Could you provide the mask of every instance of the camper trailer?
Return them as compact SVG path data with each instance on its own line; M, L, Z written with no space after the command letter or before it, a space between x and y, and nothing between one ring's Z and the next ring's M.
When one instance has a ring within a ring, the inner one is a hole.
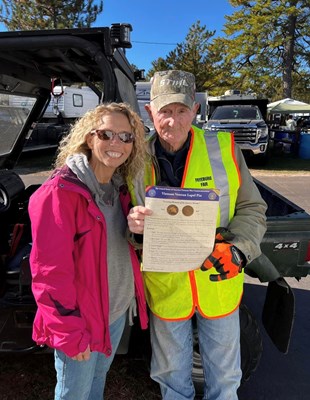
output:
M92 89L86 86L77 87L71 86L56 86L51 95L51 99L43 116L42 122L53 122L60 114L66 123L73 123L77 117L78 118L85 114L90 109L96 107L99 103L99 99Z
M24 152L26 152L48 148L56 148L64 135L67 134L71 126L75 120L83 115L89 110L95 107L99 104L99 99L92 89L86 86L55 86L50 96L50 101L42 117L30 133L24 148ZM9 97L9 106L15 109L31 110L35 101L35 98L15 95Z
M63 118L65 123L73 123L75 119L85 114L85 112L99 104L99 99L92 89L86 86L77 87L73 86L56 86L51 94L51 98L49 103L40 122L45 123L54 123L61 118ZM35 102L35 98L20 96L9 96L9 106L16 108L21 108L30 110Z

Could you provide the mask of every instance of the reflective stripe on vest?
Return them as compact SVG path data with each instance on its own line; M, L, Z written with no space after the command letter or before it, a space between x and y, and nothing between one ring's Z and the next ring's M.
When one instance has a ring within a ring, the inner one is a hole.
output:
M234 278L218 282L211 282L208 275L218 273L214 268L203 273L200 268L194 271L174 273L148 272L143 273L145 282L146 294L148 304L153 313L163 319L172 320L189 319L197 308L202 315L209 318L215 318L226 315L234 311L239 306L243 288L243 272ZM238 190L240 185L239 170L235 160L233 149L233 136L226 132L215 134L206 134L200 129L193 127L191 141L184 172L182 187L191 188L215 188L220 189L220 210L218 218L218 226L227 226L229 220L233 217ZM146 184L155 184L149 169L146 175Z

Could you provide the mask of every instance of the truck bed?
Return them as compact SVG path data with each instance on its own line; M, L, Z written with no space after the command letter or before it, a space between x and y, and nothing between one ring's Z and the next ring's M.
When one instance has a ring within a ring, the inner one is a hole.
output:
M274 277L277 273L280 277L293 277L299 279L310 274L310 215L300 207L278 193L255 178L254 180L261 194L268 206L267 213L267 230L263 239L261 246L262 251L268 258L276 269ZM270 269L272 267L266 262L260 265L259 260L253 261L250 265L262 281L269 281L273 273Z

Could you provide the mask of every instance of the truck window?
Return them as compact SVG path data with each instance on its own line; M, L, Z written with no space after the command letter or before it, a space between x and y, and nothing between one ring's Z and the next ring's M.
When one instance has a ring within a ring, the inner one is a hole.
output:
M211 118L213 120L230 119L234 119L238 118L238 115L239 113L237 109L230 108L218 107L214 112Z
M12 148L15 142L15 141L24 125L27 118L28 113L28 109L21 109L3 106L0 106L0 140L2 145L1 147L2 151L1 154L5 154L9 152Z
M215 110L212 116L211 117L212 120L239 119L258 120L263 119L263 118L258 108L254 107L228 107L222 106L224 107L218 106Z
M0 94L0 127L1 155L10 152L16 141L27 119L29 114L32 109L35 102L35 98L28 97L8 94Z
M241 117L239 118L246 119L259 119L258 116L257 110L256 109L252 109L248 108L250 109L245 109L241 110Z

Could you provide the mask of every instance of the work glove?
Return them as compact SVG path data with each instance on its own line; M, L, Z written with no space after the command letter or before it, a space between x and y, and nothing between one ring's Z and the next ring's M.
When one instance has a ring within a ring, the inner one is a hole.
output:
M232 234L222 228L218 228L215 240L215 244L213 252L208 256L201 267L201 271L205 271L213 267L217 270L218 274L210 274L210 280L214 282L232 278L238 275L242 270L245 264L245 258L243 254L237 247L232 244L225 241L224 238L228 238Z

